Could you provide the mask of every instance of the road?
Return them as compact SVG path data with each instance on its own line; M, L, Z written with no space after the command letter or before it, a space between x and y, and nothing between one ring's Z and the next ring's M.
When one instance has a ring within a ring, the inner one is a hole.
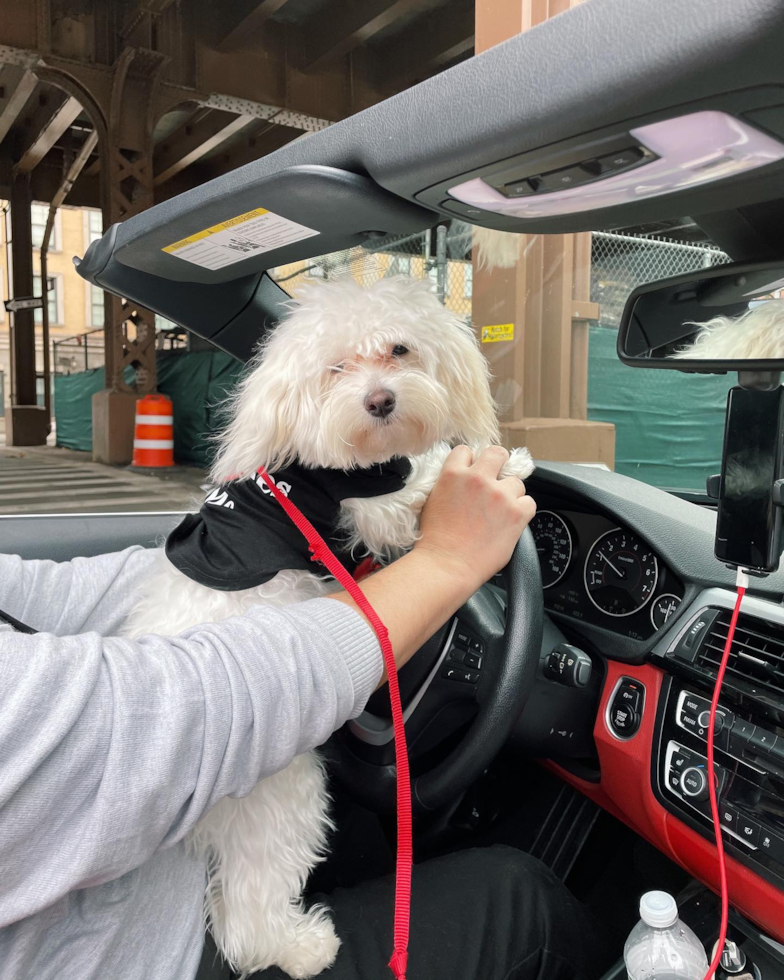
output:
M178 469L164 479L136 472L124 467L114 467L93 463L88 454L46 447L22 448L0 446L0 515L27 514L58 514L151 511L179 511L190 509L203 495L200 486L206 477L200 471L190 468Z

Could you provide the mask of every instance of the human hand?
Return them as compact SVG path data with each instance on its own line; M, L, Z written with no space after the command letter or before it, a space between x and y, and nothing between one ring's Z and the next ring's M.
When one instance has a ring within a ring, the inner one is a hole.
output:
M472 450L465 446L457 446L448 456L421 515L421 536L414 550L434 552L441 561L451 564L455 574L465 579L469 594L483 584L508 563L519 537L536 512L536 504L526 493L524 483L516 477L499 478L500 471L509 458L509 453L499 445L486 448L474 461Z

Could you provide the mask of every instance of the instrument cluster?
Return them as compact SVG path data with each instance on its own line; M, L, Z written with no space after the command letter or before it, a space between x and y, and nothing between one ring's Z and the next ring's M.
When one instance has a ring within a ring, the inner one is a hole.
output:
M664 626L675 613L683 598L683 587L652 549L633 531L618 526L604 516L559 508L539 510L530 525L540 559L546 608L580 620L590 621L637 639L646 639Z

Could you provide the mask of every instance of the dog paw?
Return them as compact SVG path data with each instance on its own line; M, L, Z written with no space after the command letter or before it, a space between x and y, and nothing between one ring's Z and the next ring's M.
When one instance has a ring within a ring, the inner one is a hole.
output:
M523 480L530 476L534 469L534 465L528 449L522 447L511 450L509 459L502 468L501 473L501 477L513 476Z
M307 921L298 927L295 941L277 957L277 965L294 980L305 980L318 974L329 967L334 963L340 944L331 921L325 918L320 918L314 921Z

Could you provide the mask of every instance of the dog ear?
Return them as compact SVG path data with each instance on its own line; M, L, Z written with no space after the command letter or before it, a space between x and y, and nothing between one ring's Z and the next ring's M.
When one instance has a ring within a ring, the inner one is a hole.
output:
M448 330L441 335L446 347L445 356L440 362L443 373L440 379L451 392L452 410L456 438L472 446L484 446L501 442L495 405L490 388L490 372L488 362L480 350L473 329L454 316Z
M219 485L233 478L252 475L263 465L270 472L290 463L296 454L293 444L295 426L299 409L297 388L281 360L281 348L273 346L263 349L225 407L229 422L217 437L219 449L211 472L212 481Z

